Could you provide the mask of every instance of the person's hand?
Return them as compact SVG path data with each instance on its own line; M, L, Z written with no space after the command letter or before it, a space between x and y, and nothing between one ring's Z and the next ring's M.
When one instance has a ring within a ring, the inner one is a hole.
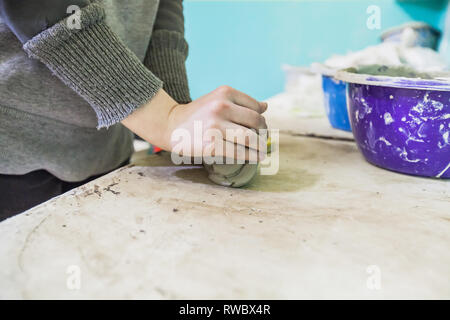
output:
M255 162L258 158L258 152L264 149L267 140L257 134L259 129L268 129L265 119L261 114L267 110L267 103L258 101L243 93L228 86L221 86L210 93L188 104L174 106L170 113L167 132L170 136L171 150L184 156L192 156L197 157L208 156L246 160L253 159Z
M212 92L188 104L178 104L161 89L151 101L135 111L121 123L149 142L165 150L175 152L184 156L192 156L197 157L208 156L247 160L256 160L260 159L259 151L266 151L266 138L258 135L258 130L267 128L266 121L262 115L267 109L267 103L258 101L239 91L227 86L221 86Z

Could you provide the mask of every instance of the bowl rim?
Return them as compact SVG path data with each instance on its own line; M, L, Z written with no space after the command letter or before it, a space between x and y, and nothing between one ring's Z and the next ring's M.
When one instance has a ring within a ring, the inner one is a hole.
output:
M334 78L348 83L357 84L398 88L435 91L450 91L450 75L447 73L433 73L433 79L410 78L404 77L396 77L379 75L361 74L353 72L348 69L339 70L336 74Z
M441 31L428 24L424 22L418 21L414 21L412 22L408 22L401 25L392 27L387 29L382 33L380 37L383 42L386 38L387 38L393 34L394 34L407 28L418 29L428 29L438 37L442 35Z

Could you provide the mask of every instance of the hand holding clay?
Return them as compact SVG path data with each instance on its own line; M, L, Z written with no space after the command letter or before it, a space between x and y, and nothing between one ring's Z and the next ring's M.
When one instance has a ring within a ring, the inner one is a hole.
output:
M253 161L259 161L267 149L267 136L258 134L260 129L268 129L265 119L262 115L267 109L267 103L258 101L239 91L227 86L222 86L208 94L188 104L177 104L162 88L153 99L122 121L124 125L149 142L160 147L165 150L174 152L183 156L204 158L209 157L220 159L230 158L236 160ZM206 165L211 180L221 185L239 187L248 183L256 174L258 164L218 164ZM220 133L220 137L211 137L208 132ZM199 125L201 133L199 137L197 133ZM177 135L182 139L172 139Z

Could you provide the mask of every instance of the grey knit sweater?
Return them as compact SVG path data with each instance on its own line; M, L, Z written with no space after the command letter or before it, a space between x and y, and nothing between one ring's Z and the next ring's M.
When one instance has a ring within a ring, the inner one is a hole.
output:
M38 34L23 45L11 31L6 22L0 19L0 174L23 174L43 168L64 181L80 181L90 176L108 171L116 167L132 154L132 133L118 123L140 106L151 99L162 86L178 102L190 102L185 66L188 48L185 40L181 0L110 0L98 1L94 0L81 10L79 29L71 27L73 16L61 21Z

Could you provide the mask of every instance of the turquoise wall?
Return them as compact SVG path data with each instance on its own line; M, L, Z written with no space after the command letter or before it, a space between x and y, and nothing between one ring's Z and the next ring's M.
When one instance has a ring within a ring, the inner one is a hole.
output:
M351 50L356 50L377 43L382 30L412 20L421 20L441 29L444 23L444 14L447 0L422 0L405 1L383 0L330 0L248 1L230 0L226 1L184 0L186 36L190 46L190 53L187 64L189 79L193 98L197 98L222 84L230 85L259 99L264 99L283 91L284 77L280 66L284 63L296 65L307 65L316 61L322 61L334 53L343 54ZM367 7L374 4L381 8L381 30L369 30L366 26L368 15L366 11Z

